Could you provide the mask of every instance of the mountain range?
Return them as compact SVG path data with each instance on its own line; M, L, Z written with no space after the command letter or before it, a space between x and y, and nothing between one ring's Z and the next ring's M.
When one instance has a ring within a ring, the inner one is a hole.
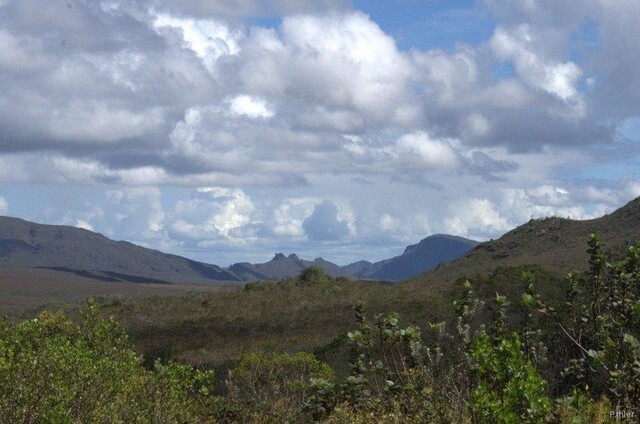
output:
M621 208L600 218L579 221L555 217L532 220L506 233L498 239L481 243L449 235L432 235L414 245L408 246L401 255L377 262L359 261L342 267L318 257L312 261L301 259L296 254L285 255L279 252L269 262L254 264L243 262L224 268L153 250L122 241L113 241L99 234L75 227L37 224L16 218L0 217L0 278L27 270L33 277L35 270L71 274L96 281L115 282L181 284L216 284L237 283L253 280L274 280L296 275L309 266L317 266L333 276L345 276L360 279L393 281L406 280L421 284L426 283L451 281L461 276L493 271L494 267L538 264L551 271L562 273L586 268L589 260L585 254L590 233L601 232L604 241L617 253L640 240L640 197Z
M304 269L312 266L319 267L332 276L340 276L364 279L397 281L428 271L443 262L452 260L469 251L477 242L458 237L443 235L430 236L415 245L408 246L402 255L374 263L362 261L344 266L339 266L322 258L311 261L302 259L295 254L285 255L279 252L269 262L254 264L244 262L234 264L225 269L215 265L199 262L139 246L128 242L111 240L104 236L84 229L67 226L39 224L12 217L0 217L0 266L27 269L39 269L71 274L98 281L165 284L176 283L190 283L201 284L239 282L254 280L275 280L297 275Z
M285 255L281 253L277 253L272 260L262 264L236 263L227 269L244 280L275 280L299 274L303 269L313 266L323 269L326 273L334 277L344 276L353 278L371 280L398 281L412 277L431 270L440 264L455 259L471 250L478 242L460 237L440 234L427 237L417 244L408 246L402 254L394 257L373 263L368 261L362 260L343 266L339 266L322 258L317 258L312 261L301 259L295 254Z

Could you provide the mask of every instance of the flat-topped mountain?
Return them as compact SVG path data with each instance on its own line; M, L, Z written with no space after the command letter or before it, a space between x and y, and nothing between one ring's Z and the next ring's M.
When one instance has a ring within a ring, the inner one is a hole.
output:
M341 269L361 278L376 280L398 281L412 277L433 269L440 264L451 261L463 255L473 249L479 242L456 236L437 234L427 237L416 244L406 247L402 255L374 263L363 261L353 263Z
M554 217L543 219L534 219L508 232L498 239L482 243L465 255L449 263L441 265L433 271L422 275L412 281L418 282L451 281L463 275L472 275L478 272L490 272L498 266L511 266L537 264L549 270L564 274L573 270L585 270L588 265L587 245L590 234L598 232L602 235L604 243L614 251L620 253L629 246L640 241L640 196L612 213L599 218L580 221Z
M20 219L0 216L0 265L28 268L44 268L73 273L98 280L109 281L167 283L210 283L240 281L237 276L217 266L194 261L179 256L164 253L122 241L113 241L102 235L83 229L67 226L37 224Z

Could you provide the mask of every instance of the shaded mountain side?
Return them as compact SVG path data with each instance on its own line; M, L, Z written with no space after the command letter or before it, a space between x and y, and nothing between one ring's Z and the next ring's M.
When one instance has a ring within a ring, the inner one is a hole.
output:
M290 254L288 257L281 253L277 253L272 260L265 263L256 264L252 264L245 262L231 265L228 270L244 280L269 280L280 279L297 275L306 268L314 266L322 269L333 277L349 275L338 266L321 258L317 258L313 261L301 259L296 254Z
M400 281L433 269L441 263L451 261L465 254L476 246L478 242L460 237L441 234L437 234L427 237L416 244L406 247L402 255L374 263L363 261L356 262L343 267L342 270L357 277L376 280Z
M538 264L548 270L564 274L574 270L585 270L588 265L588 257L585 253L588 247L588 240L591 234L598 232L602 234L604 243L609 246L614 253L620 253L630 245L637 243L640 239L640 197L612 213L599 218L581 221L559 218L534 219L508 232L498 239L482 243L465 255L449 263L441 265L431 272L419 276L411 281L415 283L430 283L438 281L452 281L463 275L472 275L479 272L487 273L499 266L510 266Z
M374 272L367 276L369 279L388 280L402 280L414 276L433 269L440 264L451 261L463 255L473 249L479 242L460 237L438 234L426 238L415 245L408 246L402 255L392 258L384 263Z
M389 259L374 263L364 260L358 261L341 267L342 270L349 275L361 278L365 278L380 268L381 264L386 263Z
M110 281L184 283L208 283L240 281L237 276L217 266L198 262L175 255L167 254L122 241L113 241L102 235L83 229L67 226L37 224L16 218L0 217L0 265L8 265L24 267L57 269L61 271L91 275Z

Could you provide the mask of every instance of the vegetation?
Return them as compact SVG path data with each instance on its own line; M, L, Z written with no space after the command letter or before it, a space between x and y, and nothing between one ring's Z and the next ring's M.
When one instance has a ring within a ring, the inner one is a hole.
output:
M151 311L164 310L164 329L185 327L184 336L159 338L170 347L138 345L163 361L143 360L133 349L128 336L113 318L101 318L92 302L77 324L60 314L43 313L36 319L14 324L5 319L0 325L0 415L2 422L247 422L408 423L520 423L561 422L572 423L637 422L640 414L640 244L630 247L621 258L615 258L603 248L600 236L594 234L589 241L589 269L582 274L572 273L562 283L539 268L498 268L490 275L473 275L447 288L435 285L430 298L417 296L414 286L393 286L394 296L385 285L367 285L331 278L318 269L308 269L297 278L268 283L250 283L243 292L218 293L222 300L200 294L179 300L156 299L152 304L122 302L102 305L103 311L144 318ZM209 347L205 339L213 335L217 344L261 342L257 350L228 358L219 369L217 384L213 372L172 362L185 359L188 333L200 349ZM124 320L137 340L162 334L132 321ZM197 305L191 314L201 314L198 320L176 316L187 305ZM381 313L369 318L361 294L368 293L367 304ZM355 313L355 327L348 331L348 316ZM393 306L403 306L405 325ZM218 320L204 314L214 312Z
M211 407L209 394L212 390L213 376L212 371L200 371L184 365L156 363L152 371L147 371L141 364L141 358L136 355L124 330L112 319L103 319L98 316L95 305L90 302L80 324L75 324L60 313L42 313L38 318L13 325L6 319L0 322L0 422L57 422L181 422L196 421L206 416Z
M320 379L330 382L333 378L333 371L328 365L318 360L308 353L300 352L292 355L286 354L279 354L255 353L243 355L238 362L236 366L229 374L229 378L227 383L229 401L236 405L244 421L262 422L266 421L277 422L284 422L288 421L303 422L305 417L303 407L309 391L309 382L313 379Z

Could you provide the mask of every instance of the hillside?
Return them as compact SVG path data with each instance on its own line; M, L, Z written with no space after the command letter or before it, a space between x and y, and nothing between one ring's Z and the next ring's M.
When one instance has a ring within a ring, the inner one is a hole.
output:
M440 264L452 261L468 252L476 246L478 242L460 237L439 234L428 237L424 239L415 245L408 246L405 250L402 255L390 259L381 264L376 271L366 277L370 279L395 280L401 280L418 275L422 273L433 269Z
M100 234L74 227L38 224L15 218L0 217L0 265L4 267L31 268L43 268L72 274L93 280L109 282L158 283L212 283L240 281L235 275L217 266L198 262L181 257L138 246L128 242L111 240Z
M612 213L599 218L580 221L554 217L542 219L534 219L508 232L498 239L482 243L465 255L449 263L441 265L431 272L426 273L412 280L416 283L452 281L463 275L471 276L479 272L487 273L499 266L513 266L537 264L548 270L564 274L574 270L584 270L588 265L588 258L585 253L590 234L598 232L602 234L603 240L614 252L618 252L630 245L640 241L640 196Z

